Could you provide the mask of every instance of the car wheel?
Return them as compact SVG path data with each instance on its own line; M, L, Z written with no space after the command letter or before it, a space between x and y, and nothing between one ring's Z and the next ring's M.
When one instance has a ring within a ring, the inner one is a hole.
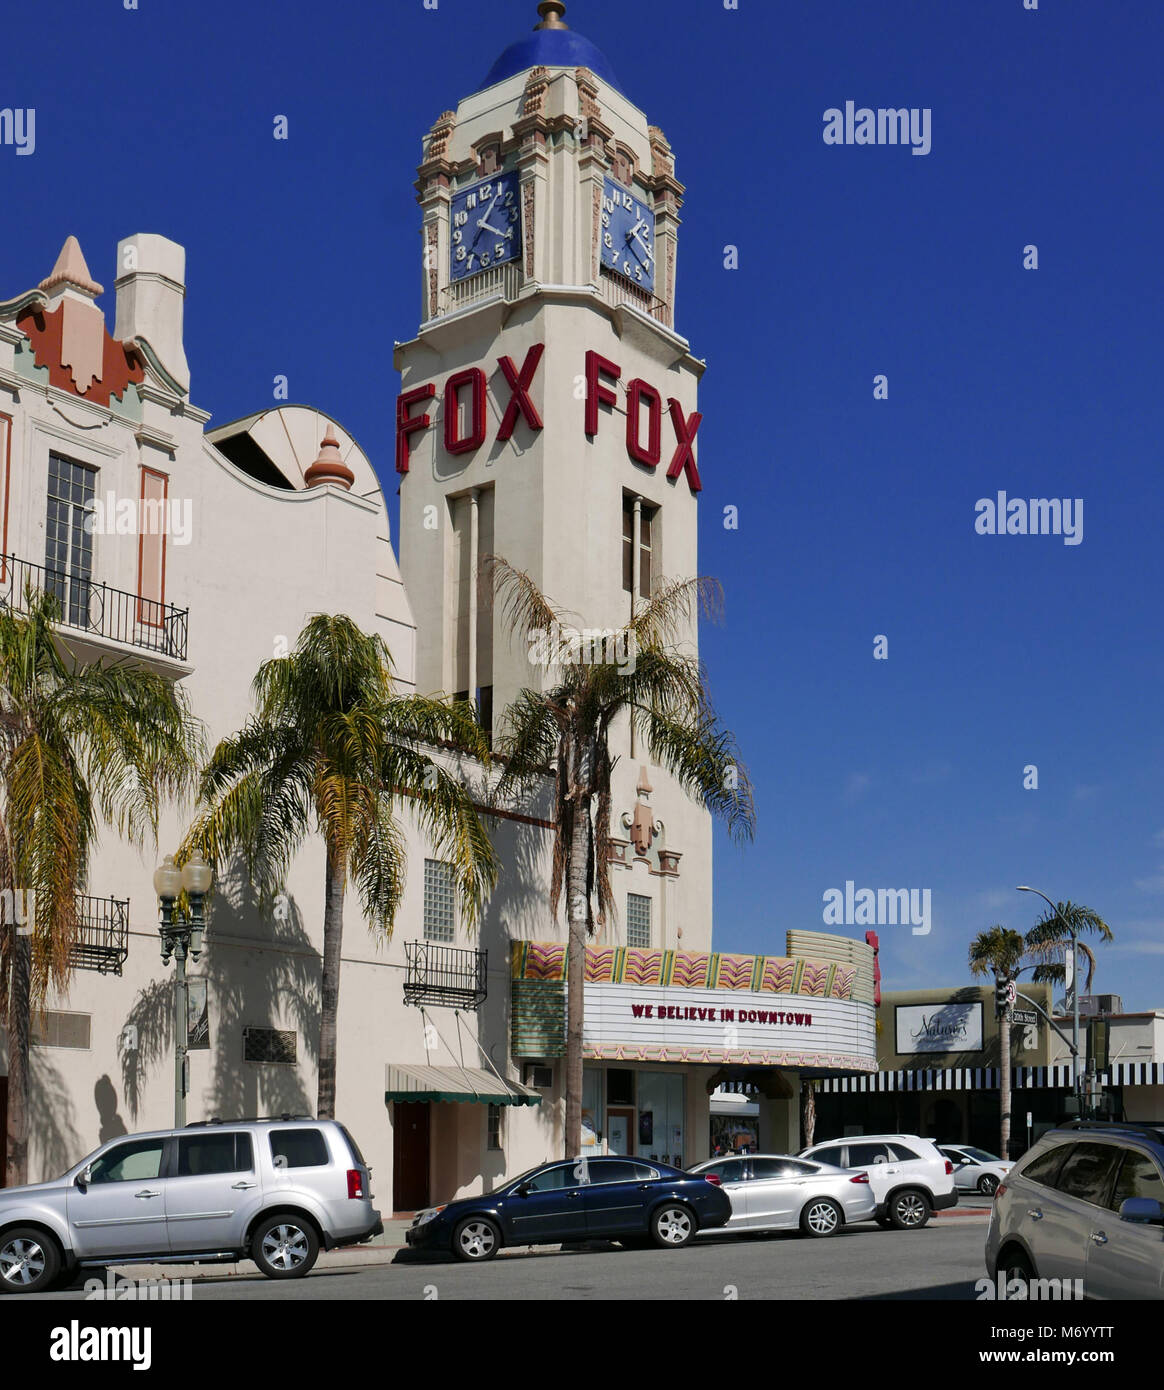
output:
M807 1236L818 1238L832 1235L839 1231L843 1224L843 1213L840 1207L830 1199L820 1198L808 1203L802 1211L800 1222L801 1231Z
M918 1190L908 1189L896 1194L890 1202L888 1214L891 1225L898 1230L909 1230L920 1229L926 1225L930 1217L930 1207L925 1195Z
M271 1279L287 1279L305 1277L315 1265L319 1251L319 1238L310 1221L290 1214L279 1214L262 1221L255 1229L252 1239L251 1258L262 1274Z
M689 1207L676 1203L668 1203L658 1209L651 1218L651 1232L652 1238L657 1246L668 1248L681 1248L689 1243L693 1237L697 1228L696 1221Z
M995 1276L1002 1276L1005 1284L1009 1284L1011 1280L1031 1281L1036 1278L1035 1268L1025 1254L1018 1247L1011 1247L996 1261Z
M55 1241L36 1228L15 1228L7 1230L0 1238L0 1293L33 1293L44 1292L52 1286L61 1268L61 1254Z
M989 1174L985 1174L979 1181L977 1185L979 1192L985 1195L993 1197L999 1185L999 1180L995 1175Z
M484 1217L470 1217L459 1224L453 1237L453 1250L458 1258L471 1262L483 1262L493 1258L501 1246L501 1232L493 1221Z

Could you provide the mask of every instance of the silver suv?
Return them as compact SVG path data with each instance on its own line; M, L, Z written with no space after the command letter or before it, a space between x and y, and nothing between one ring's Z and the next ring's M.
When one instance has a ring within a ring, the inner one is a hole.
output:
M985 1260L991 1278L1028 1285L1063 1280L1090 1299L1164 1299L1164 1126L1077 1121L1044 1134L998 1187L987 1233ZM1056 1283L1050 1296L1061 1294L1063 1285ZM1017 1297L1035 1296L1024 1290Z
M110 1140L55 1181L0 1190L0 1293L41 1292L84 1267L142 1263L211 1263L249 1258L271 1279L303 1277L314 1267L320 1249L368 1241L384 1229L370 1192L370 1171L349 1132L338 1122L285 1114L277 1119L208 1122Z

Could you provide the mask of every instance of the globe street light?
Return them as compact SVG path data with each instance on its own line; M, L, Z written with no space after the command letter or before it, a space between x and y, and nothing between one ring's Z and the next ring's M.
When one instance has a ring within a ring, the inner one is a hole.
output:
M1071 940L1072 962L1072 987L1073 1021L1072 1036L1073 1050L1072 1065L1073 1087L1080 1118L1084 1118L1079 1063L1079 1008L1077 931L1075 925L1064 918L1057 905L1045 893L1026 885L1019 885L1016 890L1035 893L1047 902L1053 912L1068 930Z
M176 964L174 1008L175 1038L175 1128L184 1127L186 1122L186 1097L188 1090L188 986L186 974L186 959L198 960L201 953L204 924L203 905L213 883L213 869L196 850L181 869L177 866L172 855L168 855L154 873L153 884L160 903L159 930L162 960L165 966L173 956ZM189 908L188 916L176 906L181 890L186 892Z

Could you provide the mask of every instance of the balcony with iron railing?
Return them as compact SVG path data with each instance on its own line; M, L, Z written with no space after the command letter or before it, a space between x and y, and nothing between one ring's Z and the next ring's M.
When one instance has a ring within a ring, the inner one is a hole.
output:
M432 1005L476 1010L487 999L487 951L456 948L427 941L405 942L406 970L404 989L405 1002L414 1005Z
M182 662L186 660L189 610L152 600L92 579L30 562L14 555L0 556L0 605L21 614L28 611L26 593L53 592L60 603L60 625L90 636L103 638Z
M112 973L120 976L128 954L129 900L119 900L114 897L100 898L87 895L76 895L77 933L70 955L70 964L76 969L92 970L102 974Z

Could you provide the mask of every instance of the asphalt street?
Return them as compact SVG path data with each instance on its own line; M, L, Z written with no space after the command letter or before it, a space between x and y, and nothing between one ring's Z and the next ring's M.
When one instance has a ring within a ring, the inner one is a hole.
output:
M791 1300L898 1299L974 1300L974 1283L985 1275L983 1255L987 1221L984 1216L939 1219L917 1232L885 1231L874 1225L859 1226L823 1240L806 1239L794 1233L735 1237L704 1236L684 1251L626 1250L607 1244L583 1248L504 1251L486 1265L467 1266L449 1257L421 1257L399 1250L392 1262L363 1267L320 1267L307 1279L275 1283L254 1274L225 1278L208 1271L193 1282L192 1301L439 1300L500 1300L787 1299ZM85 1289L79 1287L41 1299L85 1300Z

